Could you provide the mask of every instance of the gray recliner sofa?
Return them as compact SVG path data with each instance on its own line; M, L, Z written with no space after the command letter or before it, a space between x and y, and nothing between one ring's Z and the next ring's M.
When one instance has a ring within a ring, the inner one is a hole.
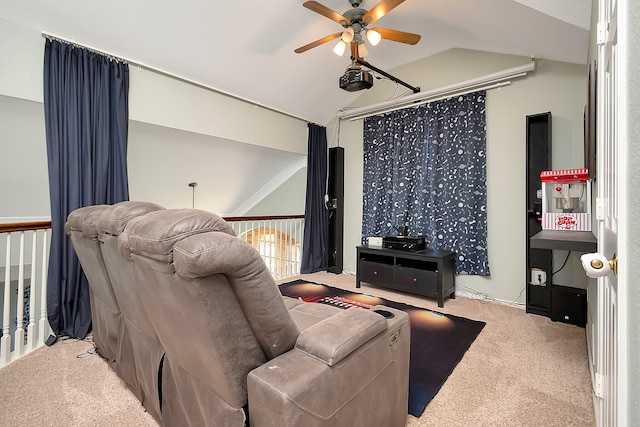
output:
M138 389L136 394L160 425L169 426L341 426L404 426L406 422L409 366L409 322L407 313L387 307L339 309L335 307L283 297L262 259L252 246L235 236L231 227L216 214L194 209L162 209L154 205L146 211L139 202L124 202L112 206L80 208L69 215L67 229L90 283L90 292L97 294L110 286L121 317L111 328L120 330L109 335L120 343L113 366L117 373L134 371ZM90 227L82 223L96 216L91 210L102 210L95 234L81 231ZM105 316L97 315L93 320L96 345L101 351L96 334ZM128 295L114 290L119 288L128 289ZM100 253L103 262L94 261Z
M153 327L145 311L141 309L141 300L136 287L132 286L131 259L120 254L118 239L128 222L135 217L164 208L153 203L137 202L124 202L113 205L97 205L80 208L72 212L68 217L65 229L71 240L89 282L94 344L98 352L109 361L112 367L154 418L158 419L160 415L157 368L164 354Z

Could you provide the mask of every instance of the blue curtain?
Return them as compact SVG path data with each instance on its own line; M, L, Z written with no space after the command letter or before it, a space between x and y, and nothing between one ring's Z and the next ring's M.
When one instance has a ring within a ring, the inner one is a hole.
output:
M311 273L327 269L327 241L328 219L324 199L326 192L327 170L327 156L328 147L325 127L310 123L308 123L308 145L307 178L305 210L305 218L302 261L301 266L301 273Z
M44 64L44 104L52 227L52 231L48 278L47 306L49 323L56 334L84 338L91 326L91 316L88 285L70 241L64 232L64 224L69 213L79 207L97 204L111 204L129 199L126 163L128 127L128 100L129 78L128 65L91 51L54 40L47 39L45 43Z
M490 275L487 246L486 189L486 133L485 92L481 91L381 115L366 118L364 124L363 215L362 240L365 244L367 237L397 234L397 226L408 225L411 234L425 236L428 247L456 251L456 270L458 274Z

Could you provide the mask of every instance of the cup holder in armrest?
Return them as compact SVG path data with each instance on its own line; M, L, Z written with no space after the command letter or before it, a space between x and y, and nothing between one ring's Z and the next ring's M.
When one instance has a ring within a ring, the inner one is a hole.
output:
M394 317L395 315L391 312L386 310L378 309L371 310L387 319L390 319Z

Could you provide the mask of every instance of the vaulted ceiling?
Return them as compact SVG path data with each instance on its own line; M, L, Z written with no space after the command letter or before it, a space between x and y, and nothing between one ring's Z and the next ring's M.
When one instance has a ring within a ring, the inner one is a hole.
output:
M184 77L309 121L325 124L334 117L339 107L350 104L359 94L342 91L338 86L338 79L350 63L348 56L339 57L332 52L334 42L324 44L301 54L293 53L296 48L342 30L340 25L304 7L302 0L292 1L119 0L105 1L70 0L0 0L0 18L54 35ZM383 70L388 70L455 47L586 64L592 0L406 0L379 20L376 26L420 34L422 39L415 46L384 40L376 47L370 47L366 61ZM340 13L352 9L347 0L321 0L322 4ZM377 0L364 0L360 7L369 10L376 4Z
M302 1L122 0L100 1L78 0L0 0L0 18L37 32L43 32L175 75L302 119L327 125L340 108L351 104L362 92L347 92L339 88L337 81L351 62L347 53L341 58L332 52L336 39L301 54L294 53L295 49L343 29L339 24L304 7ZM385 40L375 47L369 46L368 62L378 68L392 73L393 69L453 48L462 48L583 64L587 61L592 0L405 0L373 25L422 35L416 46ZM241 215L247 212L267 194L303 167L305 156L205 135L134 122L130 128L130 162L145 166L130 170L130 184L133 197L141 197L172 207L192 205L192 189L186 184L197 181L195 205L219 213ZM180 155L171 156L171 174L165 164L143 161L146 151L168 149L180 141ZM348 0L318 0L321 4L341 14L352 8ZM379 0L362 0L361 8L371 10ZM375 84L371 91L386 90L382 84ZM304 200L304 194L289 198ZM230 167L242 163L242 168Z

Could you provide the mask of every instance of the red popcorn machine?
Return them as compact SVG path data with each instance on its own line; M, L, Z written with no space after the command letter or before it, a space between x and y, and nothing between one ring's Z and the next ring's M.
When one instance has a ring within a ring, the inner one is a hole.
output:
M542 183L542 228L548 230L579 231L591 231L591 210L592 206L591 195L591 181L588 176L588 168L575 169L548 171L543 171L540 176Z

